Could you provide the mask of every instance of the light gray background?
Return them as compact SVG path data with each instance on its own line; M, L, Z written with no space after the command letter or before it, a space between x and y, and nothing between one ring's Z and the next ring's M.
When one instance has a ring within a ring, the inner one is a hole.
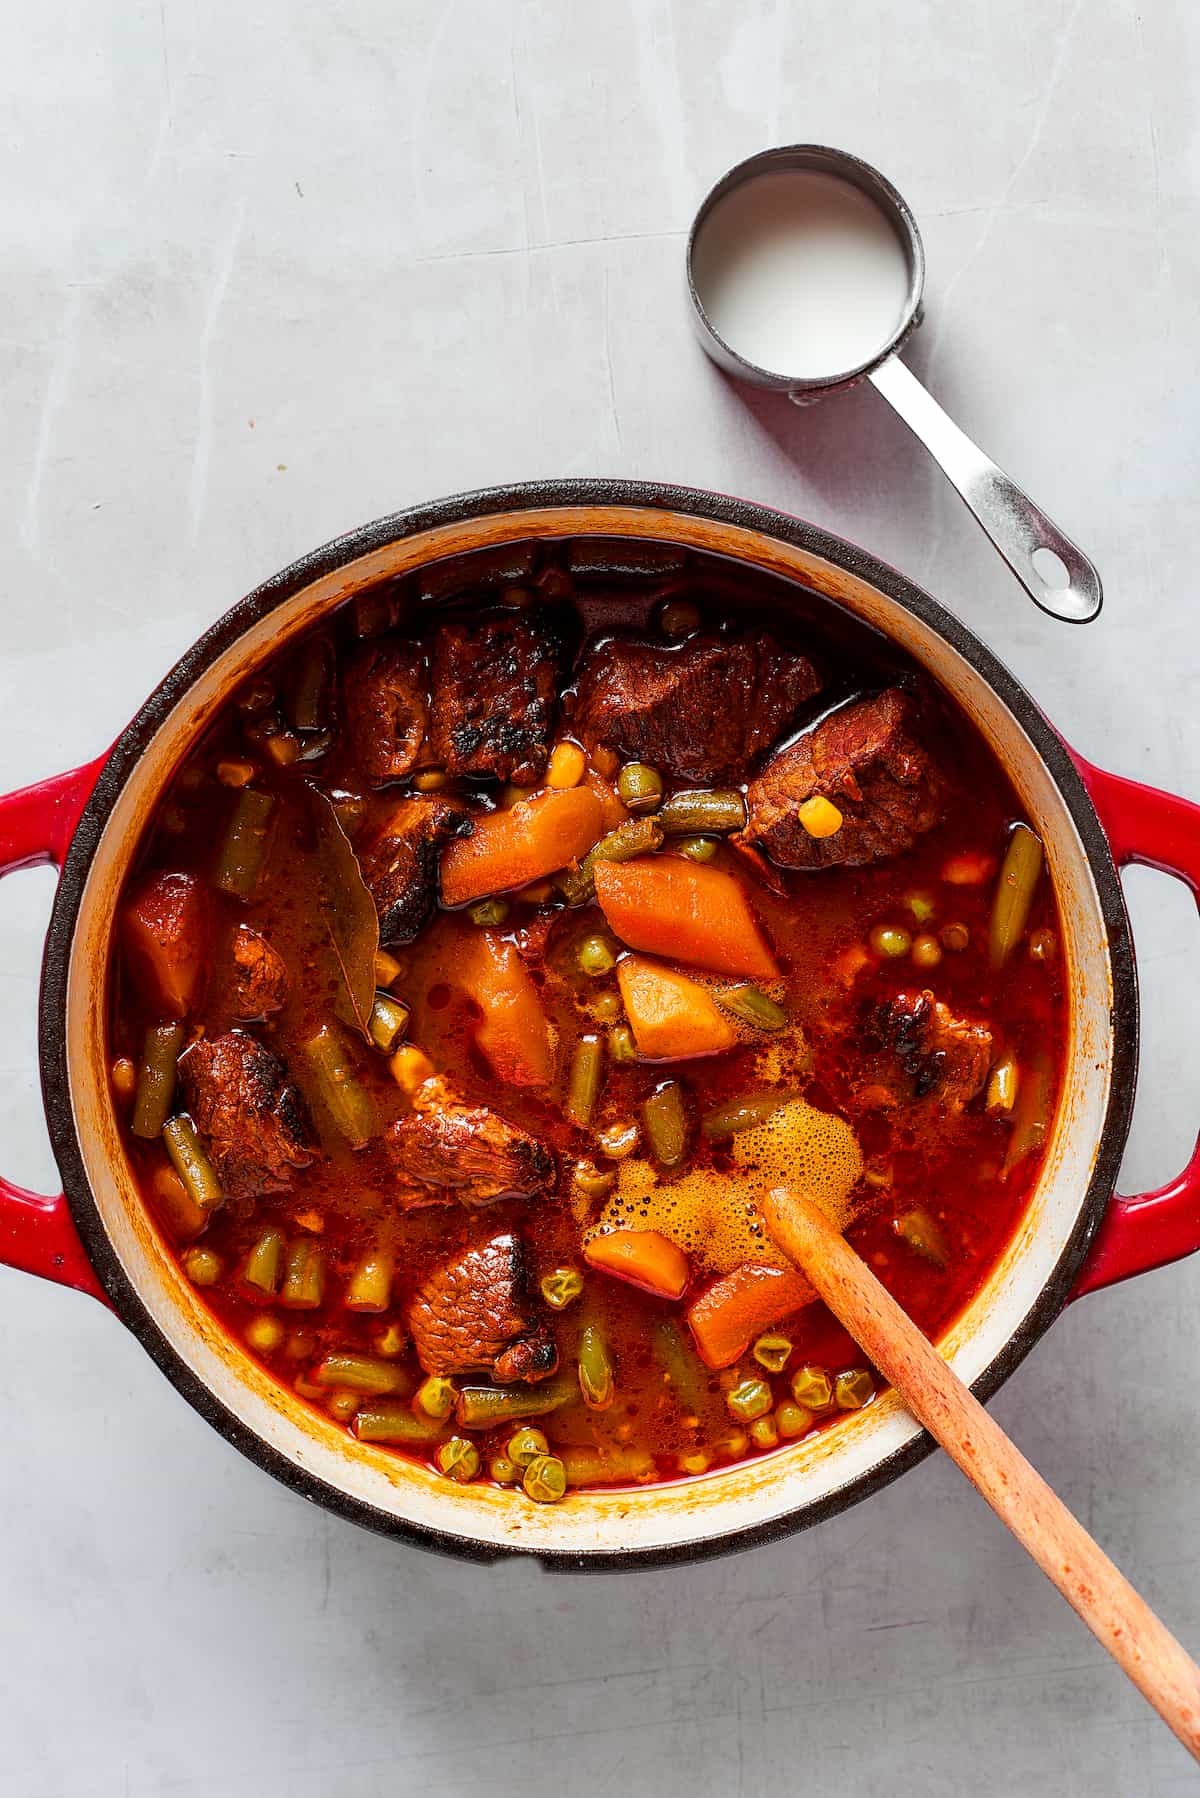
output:
M10 0L0 11L0 567L0 771L12 787L93 756L192 637L249 587L303 550L371 516L444 492L535 474L622 473L718 487L782 506L863 541L955 607L1028 682L1072 743L1112 768L1195 794L1200 788L1196 547L1200 322L1200 17L1186 0L892 0L605 0L341 0ZM601 1579L550 1577L525 1564L488 1572L407 1552L328 1519L271 1483L200 1422L113 1319L82 1297L0 1273L0 1791L8 1798L362 1798L407 1793L921 1794L1179 1795L1195 1787L1183 1753L943 1459L836 1522L776 1547L686 1571ZM805 414L725 385L690 341L680 294L683 229L710 180L756 147L800 138L841 144L883 166L914 205L928 243L928 319L911 357L955 415L1091 550L1109 591L1103 622L1075 633L1036 614L910 440L869 391ZM1197 1260L1096 1297L1070 1311L996 1401L996 1414L1186 1641L1200 1646ZM1145 992L1146 1052L1126 1190L1165 1180L1184 1161L1199 1110L1195 908L1181 888L1147 874L1130 881ZM45 872L8 881L0 894L0 1140L6 1174L49 1189L55 1176L39 1115L33 1016L50 881Z

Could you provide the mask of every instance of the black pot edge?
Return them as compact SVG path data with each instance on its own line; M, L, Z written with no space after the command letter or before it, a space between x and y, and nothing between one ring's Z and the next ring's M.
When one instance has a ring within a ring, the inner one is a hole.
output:
M117 739L76 828L62 868L46 940L39 1007L41 1079L49 1133L73 1217L95 1269L118 1314L179 1392L229 1443L292 1491L349 1521L403 1542L460 1559L489 1563L517 1555L535 1559L553 1572L625 1572L701 1561L767 1544L827 1520L886 1486L936 1447L926 1432L827 1498L758 1525L660 1548L583 1553L484 1543L398 1519L295 1466L225 1408L170 1346L127 1278L108 1240L86 1178L70 1105L65 1033L67 974L73 932L88 871L110 809L150 738L197 675L260 618L318 578L401 537L499 512L579 506L661 509L754 531L817 555L865 580L946 639L990 685L1022 725L1047 766L1079 832L1096 884L1109 939L1113 974L1113 1078L1097 1154L1076 1227L1040 1296L1001 1352L972 1385L984 1402L1013 1373L1064 1306L1115 1187L1132 1111L1138 1054L1137 982L1128 917L1107 837L1067 748L1025 688L966 625L897 570L820 528L752 502L690 488L631 480L574 478L518 483L471 492L396 513L339 536L268 579L216 621L179 660Z

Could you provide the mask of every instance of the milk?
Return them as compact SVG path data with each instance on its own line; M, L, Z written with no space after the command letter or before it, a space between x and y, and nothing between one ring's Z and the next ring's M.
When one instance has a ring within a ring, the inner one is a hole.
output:
M908 306L910 275L905 249L886 215L858 187L836 176L810 170L764 172L737 186L719 200L701 225L693 250L693 278L703 307L717 334L742 358L777 376L810 379L849 373L873 361L898 330Z

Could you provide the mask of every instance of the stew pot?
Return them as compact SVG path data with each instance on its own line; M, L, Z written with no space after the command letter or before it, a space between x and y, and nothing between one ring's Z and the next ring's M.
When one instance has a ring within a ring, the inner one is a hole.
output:
M280 1387L218 1327L165 1250L139 1199L122 1150L107 1079L105 977L115 902L143 828L172 771L233 686L290 638L364 586L447 558L541 538L586 538L593 557L622 568L650 543L712 552L806 584L889 635L954 696L999 756L1045 846L1061 905L1071 1000L1065 1088L1039 1184L999 1265L940 1345L957 1372L984 1398L996 1390L1070 1298L1200 1247L1200 1146L1182 1176L1160 1191L1126 1199L1112 1196L1133 1102L1138 1036L1136 972L1118 868L1145 861L1200 888L1200 807L1095 769L1072 755L1022 687L968 629L910 581L851 545L793 518L708 493L632 483L584 481L515 486L443 501L373 523L298 561L236 605L198 641L151 695L112 749L93 763L0 800L0 873L50 860L62 869L44 954L40 1024L41 1073L49 1128L65 1191L47 1199L0 1182L0 1261L77 1288L112 1307L183 1395L233 1444L296 1491L341 1515L403 1540L486 1561L510 1550L538 1555L550 1567L610 1569L696 1558L768 1540L835 1514L908 1469L933 1446L892 1393L824 1431L751 1462L661 1488L574 1493L558 1508L514 1503L511 1493L481 1484L466 1487L354 1439Z

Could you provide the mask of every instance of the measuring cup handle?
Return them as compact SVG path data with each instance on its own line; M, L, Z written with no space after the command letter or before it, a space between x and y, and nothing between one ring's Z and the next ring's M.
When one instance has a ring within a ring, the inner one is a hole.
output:
M871 371L868 378L932 455L1035 603L1049 615L1072 624L1091 622L1101 611L1103 596L1099 575L1090 560L976 444L956 425L904 363L894 354ZM1036 551L1049 550L1061 560L1069 578L1067 586L1050 586L1033 563Z

